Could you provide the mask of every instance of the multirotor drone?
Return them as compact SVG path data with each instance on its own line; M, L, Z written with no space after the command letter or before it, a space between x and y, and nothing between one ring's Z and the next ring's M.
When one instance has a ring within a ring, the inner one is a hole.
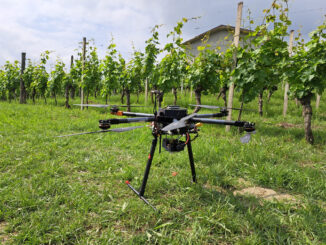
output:
M161 145L166 150L170 152L181 152L187 146L188 153L192 177L192 182L197 182L191 142L198 137L199 128L203 123L210 124L228 125L242 128L248 133L240 139L242 143L247 143L250 139L250 135L255 132L255 124L247 121L232 121L226 120L210 119L216 117L223 117L228 115L228 108L213 106L200 106L200 107L213 109L220 108L220 112L207 114L188 114L187 109L176 106L169 106L168 107L156 109L156 103L154 106L153 114L143 113L138 113L121 111L118 106L111 106L111 114L119 116L123 116L134 117L132 118L114 118L103 120L99 120L99 125L100 131L81 133L59 136L60 137L87 134L111 132L123 132L145 127L143 126L137 126L121 128L116 128L110 129L112 125L125 123L150 122L153 139L142 182L139 190L137 190L131 185L129 181L126 181L127 186L146 203L156 210L144 197L145 190L151 166L158 141L159 141L159 151L161 151ZM82 106L105 107L109 107L109 105L95 105L85 104ZM185 136L184 140L180 139ZM194 137L189 136L194 134ZM162 142L162 136L164 136Z

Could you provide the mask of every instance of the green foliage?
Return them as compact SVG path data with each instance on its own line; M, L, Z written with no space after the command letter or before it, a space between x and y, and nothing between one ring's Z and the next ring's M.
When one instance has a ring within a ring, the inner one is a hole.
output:
M234 67L234 48L230 47L223 53L221 53L220 66L219 75L220 83L221 87L228 87L231 80L231 74Z
M23 74L23 78L27 94L31 95L32 93L33 86L32 85L34 78L35 74L35 67L29 59L27 67L25 69Z
M203 46L198 47L199 53L198 57L187 56L183 45L182 28L189 19L183 18L167 36L170 40L163 49L159 48L159 39L158 24L153 28L151 37L147 40L144 52L134 51L131 60L126 61L118 52L112 40L107 49L107 53L104 59L100 60L95 46L88 43L87 47L84 68L82 60L82 53L79 49L78 57L70 70L69 74L65 74L63 62L57 63L50 80L46 68L46 64L50 54L48 50L41 55L41 62L37 65L33 65L30 61L23 76L27 93L34 98L36 95L45 96L47 92L53 94L63 93L62 88L73 87L83 87L86 94L101 91L102 95L107 96L114 90L127 89L131 92L141 91L146 79L151 88L156 88L166 92L173 88L178 88L185 83L201 92L216 92L221 86L226 87L229 83L234 82L240 96L247 102L251 101L265 90L275 88L285 79L291 83L290 92L293 96L300 98L317 93L322 93L325 87L325 24L321 26L312 34L310 39L306 44L302 42L295 49L295 54L289 58L286 39L288 27L291 23L288 17L288 11L287 0L274 0L270 8L263 11L265 15L263 23L245 37L247 43L246 47L236 49L232 46L222 54L218 54L218 50L212 50L204 41ZM0 91L2 99L8 95L11 99L18 94L20 74L18 61L12 64L8 61L0 75ZM164 55L159 63L157 57L160 53ZM233 61L236 54L237 60L237 67ZM252 20L248 21L253 24Z
M143 60L144 54L138 51L134 50L134 51L133 55L131 59L127 64L124 58L119 53L119 60L116 67L116 74L118 83L121 89L122 89L126 92L128 99L127 103L130 103L129 98L131 92L133 92L140 91L142 87L144 78L143 72L144 70L143 64Z
M256 30L248 34L248 38L252 40L252 45L238 48L237 53L237 65L232 74L232 77L238 91L242 91L242 95L245 102L248 102L252 100L260 93L277 85L281 82L280 78L284 71L282 70L280 65L288 59L289 55L286 42L283 37L287 36L287 31L288 27L291 23L287 17L288 8L283 7L282 2L278 4L276 3L280 1L274 1L270 9L264 10L266 14L264 19L265 23L256 27Z
M80 86L84 88L84 93L88 94L92 92L92 91L99 90L99 88L101 80L101 73L99 65L100 63L98 56L96 47L90 46L88 50L90 51L86 53L85 61L83 73L83 80Z
M76 59L74 63L70 69L70 74L73 80L76 81L77 84L80 85L82 74L82 63L80 59Z
M157 30L159 27L157 24L152 30L152 37L151 37L145 42L146 44L143 61L144 62L143 69L143 74L144 80L148 78L148 83L152 85L156 85L158 80L156 74L157 76L156 62L157 56L160 52L160 49L158 48L159 42L159 34Z
M183 53L174 49L172 49L161 61L159 65L159 79L158 84L159 88L163 91L167 91L173 88L177 88L180 86L181 82L185 80L186 74L186 68L187 64L186 59L186 55Z
M45 95L47 90L47 84L49 76L49 75L46 70L46 64L49 58L50 51L45 51L45 52L41 54L40 63L34 67L34 70L33 81L31 84L31 88L35 90L39 95L44 97L45 99Z
M55 68L51 73L51 78L48 82L48 90L52 95L56 95L60 93L62 91L63 85L64 80L65 82L66 73L64 69L65 68L65 64L62 61L58 60L55 66Z
M67 88L67 86L70 90L74 85L76 88L76 84L74 82L70 73L65 73L62 79L62 88Z
M4 66L4 85L9 95L9 100L16 96L19 92L18 93L20 86L20 68L19 63L18 61L14 61L14 63L10 63L8 60Z
M101 82L102 76L99 57L98 59L97 48L89 43L86 46L84 61L83 60L82 48L81 46L77 56L78 57L73 65L70 70L70 78L68 81L72 82L72 86L82 87L84 92L84 96L88 97L90 93L96 91L100 91Z
M6 86L6 82L5 71L1 70L0 71L0 99L3 99L3 101L6 97L6 90L7 92Z
M67 82L71 82L71 84L72 88L76 89L80 87L82 74L82 63L80 59L79 59L78 59L71 65L69 75L67 78L69 77L69 81L68 79ZM79 57L80 58L80 54L79 55L78 53Z
M123 89L123 85L124 86L126 85L126 81L125 79L127 75L126 72L126 62L124 58L123 58L121 54L119 54L118 59L117 70L118 78L118 82L120 89Z
M102 95L107 96L115 89L118 87L118 78L119 80L118 66L117 53L116 46L113 42L113 38L110 44L107 49L107 53L105 57L101 62L100 67L100 69L103 75L102 86L102 92L101 90Z
M193 63L189 64L187 68L188 72L188 81L189 85L193 86L195 90L202 91L206 93L209 92L217 92L221 85L220 75L221 63L222 56L218 53L213 50L209 49L209 47L202 46L199 49L200 52L198 56L194 58Z
M158 87L163 91L167 91L173 88L178 88L184 82L187 73L186 69L187 65L187 58L185 48L182 44L182 36L181 38L183 24L189 21L185 18L183 18L182 21L178 22L173 31L171 31L166 37L172 37L172 41L166 44L162 51L163 52L167 52L165 56L161 61L158 67L159 77L158 83Z
M129 92L131 92L140 91L143 83L144 78L143 71L144 70L143 65L143 60L144 54L138 51L134 50L133 56L130 61L127 65L123 73L124 77L123 82L121 83L124 88L129 90Z
M290 85L290 94L295 97L299 99L310 96L317 93L322 94L326 87L326 21L324 24L318 27L315 31L310 34L311 40L305 44L303 43L296 48L296 53L289 59L287 63L281 64L285 67L286 71L283 77L284 77L289 81Z

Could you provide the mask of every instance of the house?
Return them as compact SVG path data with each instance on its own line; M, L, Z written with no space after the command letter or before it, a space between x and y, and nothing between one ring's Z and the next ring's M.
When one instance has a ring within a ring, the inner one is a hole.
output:
M234 38L233 34L234 36L235 27L227 25L219 25L219 26L200 34L189 40L183 43L183 44L187 46L187 48L192 55L196 56L199 54L198 47L199 46L204 46L203 41L207 41L206 44L209 44L211 49L215 49L216 47L220 47L219 52L224 52L232 43ZM242 28L240 30L240 40L239 45L244 46L245 42L244 38L243 37L247 35L250 31L250 30Z

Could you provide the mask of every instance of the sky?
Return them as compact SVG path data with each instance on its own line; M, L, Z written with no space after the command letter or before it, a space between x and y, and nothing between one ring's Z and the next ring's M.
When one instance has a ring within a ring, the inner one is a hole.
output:
M162 25L159 30L162 45L167 41L166 34L173 29L177 22L184 17L188 18L200 16L200 18L189 22L183 27L183 37L185 41L210 29L222 24L235 26L238 1L232 0L0 0L0 48L0 67L4 65L6 60L12 61L21 59L21 52L27 52L26 57L37 63L41 53L47 50L53 51L51 55L52 65L58 57L69 65L70 56L75 54L84 36L88 40L93 39L101 59L105 56L106 49L112 37L117 45L117 49L126 59L130 58L133 46L138 50L144 50L145 42L151 35L150 31L156 25ZM289 16L292 22L291 29L296 30L300 29L305 39L309 38L308 33L314 30L317 26L322 24L326 14L326 0L289 0ZM248 8L251 12L251 16L256 23L261 23L263 16L262 10L270 6L273 0L244 0L242 27L248 27Z

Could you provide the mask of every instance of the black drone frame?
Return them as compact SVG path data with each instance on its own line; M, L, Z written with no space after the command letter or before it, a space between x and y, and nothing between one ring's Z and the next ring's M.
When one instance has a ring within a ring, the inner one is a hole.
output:
M182 135L186 136L186 142L174 142L169 146L167 142L164 148L171 152L183 150L184 147L187 146L192 178L192 182L197 182L194 160L191 142L190 134L198 134L198 125L204 123L208 124L231 125L229 126L243 127L245 131L249 133L254 131L254 123L243 121L231 121L227 120L209 119L212 117L222 117L227 115L228 111L222 108L220 113L202 114L193 114L187 115L187 110L176 106L169 106L161 109L153 114L139 113L127 112L121 111L116 107L111 108L111 114L122 116L135 117L133 118L116 118L105 120L99 120L99 127L104 130L109 128L113 124L144 122L152 122L152 131L153 139L144 174L142 182L139 191L132 186L128 180L126 182L129 188L141 199L155 210L157 210L144 198L145 190L158 140L160 138L160 150L161 148L161 139L162 135Z
M124 132L143 127L144 126L138 126L110 129L111 125L117 124L143 122L151 122L153 139L144 174L139 191L132 186L128 180L126 182L129 188L141 199L155 210L157 209L147 201L144 196L146 187L156 147L159 139L160 152L161 151L162 141L162 135L166 135L166 137L163 141L163 147L170 152L178 152L183 150L185 146L187 146L192 178L192 182L197 182L194 160L191 142L198 136L199 126L203 123L208 124L229 125L243 128L248 133L240 139L242 143L247 143L250 139L250 135L255 132L255 124L245 121L236 121L213 119L215 117L223 117L228 115L228 110L233 108L228 108L215 106L195 105L196 106L211 109L220 109L220 113L200 114L195 113L191 114L187 114L187 109L176 106L169 106L165 108L156 109L156 97L155 99L153 114L143 113L139 113L120 111L118 106L111 106L111 114L119 116L127 116L133 118L115 118L104 120L99 120L99 125L101 131L81 133L59 136L60 137L85 134L112 132ZM185 142L178 139L167 139L168 135L175 136L186 136ZM109 107L109 105L88 105L95 107ZM195 134L192 140L190 134ZM154 91L155 95L158 93Z

